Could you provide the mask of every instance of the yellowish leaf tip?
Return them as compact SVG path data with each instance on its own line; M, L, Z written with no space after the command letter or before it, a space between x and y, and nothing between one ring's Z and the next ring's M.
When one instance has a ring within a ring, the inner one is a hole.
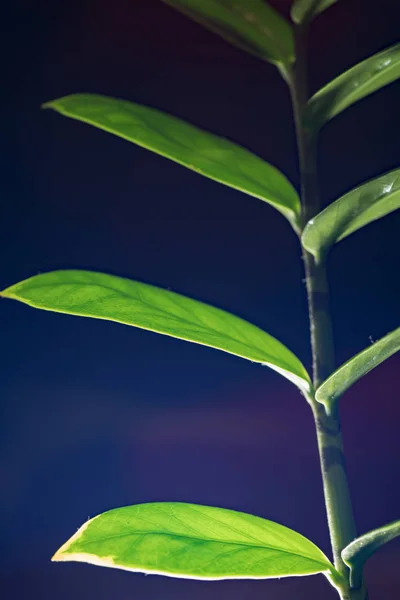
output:
M79 528L74 535L65 542L56 552L51 559L52 562L61 562L66 561L79 560L82 562L89 562L83 558L84 556L90 556L83 553L68 553L68 549L73 543L75 541L81 537L83 533L92 522L101 515L98 515L90 519ZM82 559L76 558L78 556L82 556Z

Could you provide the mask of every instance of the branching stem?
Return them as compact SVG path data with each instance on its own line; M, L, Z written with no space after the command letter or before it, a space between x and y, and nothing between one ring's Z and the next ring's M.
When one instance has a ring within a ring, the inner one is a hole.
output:
M350 589L348 569L341 557L341 552L356 536L356 532L346 472L339 416L337 407L328 415L324 406L316 402L313 396L309 400L314 416L323 483L326 510L335 567L343 577L343 582L337 589L341 600L367 600L367 594L364 585L359 589ZM316 138L303 125L302 120L303 111L308 99L307 52L307 25L296 27L296 63L289 78L289 87L291 93L298 149L301 184L301 201L302 205L301 228L320 211L317 180L317 155ZM324 259L318 263L313 256L303 249L303 258L305 270L309 313L313 366L313 382L315 390L334 370L334 353L332 323L329 302L329 290Z

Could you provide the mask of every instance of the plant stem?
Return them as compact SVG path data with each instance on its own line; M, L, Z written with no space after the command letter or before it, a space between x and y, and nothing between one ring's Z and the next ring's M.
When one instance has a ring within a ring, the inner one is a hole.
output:
M336 587L341 600L366 600L367 593L363 584L358 590L350 588L348 569L341 557L341 550L356 537L356 532L346 472L339 416L337 407L328 415L324 406L316 402L313 396L309 400L314 415L328 524L335 567L344 580ZM302 114L308 99L307 55L307 25L296 27L296 62L288 81L292 99L298 149L301 184L302 219L301 228L320 211L317 181L317 158L316 137L304 128L302 121ZM315 390L334 370L334 353L332 323L329 304L329 289L324 260L317 262L313 256L303 249L303 256L306 278L313 366L313 382Z

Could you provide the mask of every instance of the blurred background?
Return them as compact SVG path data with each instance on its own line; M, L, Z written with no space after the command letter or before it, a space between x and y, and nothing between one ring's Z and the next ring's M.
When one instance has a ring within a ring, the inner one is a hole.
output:
M2 105L2 218L0 223L1 289L34 274L55 269L78 268L102 271L151 283L224 308L256 324L278 338L310 366L307 311L300 251L297 238L284 218L267 204L211 181L125 141L40 108L41 103L74 92L92 92L124 98L158 108L240 143L281 169L298 186L296 151L288 92L276 69L234 48L157 0L87 0L60 2L26 0L11 3L2 17L4 56ZM0 301L1 360L1 437L0 586L8 600L167 599L300 599L336 597L322 576L275 581L201 582L135 574L75 563L51 564L50 556L87 518L114 507L153 501L180 501L219 506L256 514L292 527L313 540L330 555L315 436L309 407L293 385L270 370L218 351L112 323L41 312L11 301ZM400 517L399 356L394 356L354 386L341 400L345 450L359 533ZM332 304L338 365L399 325L399 212L360 230L335 247L329 258ZM352 107L324 127L320 144L320 189L326 204L357 184L400 165L400 84L396 82ZM315 21L311 30L310 67L312 92L357 62L399 40L400 5L396 0L342 0ZM371 600L398 598L400 543L394 540L369 561L367 571ZM286 16L291 2L275 0L272 4Z

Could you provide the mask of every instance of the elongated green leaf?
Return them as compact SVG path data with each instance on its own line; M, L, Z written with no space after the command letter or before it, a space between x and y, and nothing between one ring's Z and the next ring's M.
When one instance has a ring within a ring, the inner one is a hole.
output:
M291 25L263 0L202 0L162 0L167 4L177 9L193 20L222 37L227 41L247 52L274 64L287 66L294 62L294 40Z
M325 255L331 246L366 225L400 208L400 169L396 169L362 184L349 192L331 204L307 224L302 235L302 245L318 259Z
M353 587L359 587L361 583L364 564L372 554L382 546L400 535L400 519L377 529L371 531L354 540L341 552L343 560L350 569L350 582Z
M311 541L294 531L276 523L255 516L226 509L181 503L150 503L111 510L88 521L55 554L52 561L76 561L137 572L195 579L225 579L242 578L259 579L331 572L336 573L327 557Z
M314 133L326 122L356 102L398 79L400 75L400 44L397 44L361 62L332 81L320 90L309 100L304 117L305 126Z
M358 354L345 363L328 378L316 391L316 400L324 405L329 409L336 400L351 386L358 380L385 360L400 350L400 328L397 329L375 342L369 347Z
M17 300L39 309L62 313L108 320L134 326L212 347L269 366L293 382L304 391L310 390L310 381L307 372L296 356L277 340L257 327L236 316L211 306L150 285L102 273L83 271L66 270L46 273L35 276L14 285L3 291L0 295Z
M294 22L298 24L304 23L309 21L317 15L325 10L338 1L339 0L294 0L291 9L291 17Z
M168 158L200 174L267 202L276 208L296 227L300 211L300 202L297 192L281 172L255 155L225 139L206 132L174 117L144 106L116 99L90 94L76 94L46 103L44 107L51 108L68 117L79 120L111 133Z

